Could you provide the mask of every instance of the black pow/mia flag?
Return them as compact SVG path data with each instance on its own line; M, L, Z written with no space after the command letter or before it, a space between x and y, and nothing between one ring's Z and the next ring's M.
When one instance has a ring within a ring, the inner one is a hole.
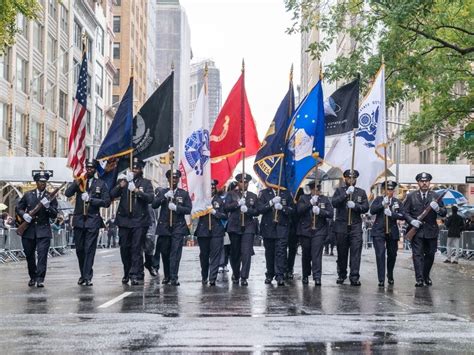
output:
M326 136L338 135L353 130L354 128L358 128L359 118L358 120L359 106L359 79L357 79L339 88L329 97L324 101L325 119L326 126L325 131Z

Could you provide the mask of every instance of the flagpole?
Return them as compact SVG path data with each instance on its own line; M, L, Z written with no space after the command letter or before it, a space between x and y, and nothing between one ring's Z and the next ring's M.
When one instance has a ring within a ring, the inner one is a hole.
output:
M84 58L84 56L87 52L87 44L85 32L82 37L82 45L83 49L82 54L82 58ZM79 185L81 191L82 189L82 192L86 192L87 188L87 184L84 178L79 177L79 180L80 184ZM83 201L83 215L86 216L87 216L88 212L87 202L85 201Z
M385 192L385 196L389 195L388 194L387 185L388 176L387 175L387 146L385 141L384 144L384 166ZM385 234L389 234L389 220L387 215L385 215ZM382 65L383 67L384 63L384 57L382 54L382 61L381 59ZM386 113L384 111L384 118ZM385 128L386 130L386 126L385 124ZM384 207L388 207L390 206L386 206ZM385 78L382 79L385 80Z
M129 156L130 160L129 161L129 168L132 173L133 169L133 132L132 132L130 144L130 146L132 149ZM129 213L131 214L133 210L132 195L132 193L129 189L128 193L129 199ZM133 65L131 68L131 72L130 81L133 81L134 71ZM131 118L133 121L133 88L132 91L132 118Z
M351 171L351 180L353 180L354 171L355 157L356 136L356 128L354 128L353 131L353 143L352 152ZM352 224L352 215L351 213L352 209L349 209L348 214L348 226L351 226ZM351 193L349 196L349 201L352 201L353 194Z
M244 98L245 90L245 66L244 59L242 59L242 74L241 97L241 148L243 148L242 155L243 156L242 163L242 167L241 182L242 186L244 186L245 170L245 113L245 105L244 107L245 102ZM245 227L245 214L241 211L241 227ZM245 198L246 193L245 188L241 196Z
M204 71L204 94L207 95L208 95L208 64L206 61ZM209 211L208 216L208 230L211 231L212 229L212 223L211 214ZM212 188L211 190L211 205L212 203ZM206 187L209 188L209 187L210 186Z

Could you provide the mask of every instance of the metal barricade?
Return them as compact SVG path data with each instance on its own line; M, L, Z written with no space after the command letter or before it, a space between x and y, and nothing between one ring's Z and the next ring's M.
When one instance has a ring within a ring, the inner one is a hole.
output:
M0 263L5 263L7 258L7 256L5 248L6 236L5 231L6 230L2 229L0 231Z
M8 230L8 234L6 242L7 254L13 261L19 261L20 258L24 258L26 257L23 251L23 247L21 238L16 232L17 228L12 228Z
M439 231L438 244L438 248L442 254L447 252L447 247L448 231L446 230L441 230Z
M461 255L467 259L472 259L474 256L474 231L463 231L461 235Z

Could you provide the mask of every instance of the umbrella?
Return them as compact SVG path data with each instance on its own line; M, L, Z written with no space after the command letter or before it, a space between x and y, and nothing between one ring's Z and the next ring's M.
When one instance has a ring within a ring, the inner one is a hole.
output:
M8 206L2 203L0 203L0 211L2 211L8 208Z
M451 189L441 189L436 191L439 195L446 191L446 193L443 198L442 200L445 205L460 205L464 204L468 202L464 195L458 191Z

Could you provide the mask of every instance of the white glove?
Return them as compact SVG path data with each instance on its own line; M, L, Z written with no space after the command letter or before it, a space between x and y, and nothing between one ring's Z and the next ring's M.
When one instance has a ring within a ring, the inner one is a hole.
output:
M175 205L173 202L170 202L168 205L169 210L174 211L178 210L177 209L176 203Z
M440 208L438 203L436 201L432 201L430 204L431 208L435 211L438 212Z
M246 213L247 213L248 209L246 205L242 205L240 208L241 212Z
M45 197L43 197L40 202L46 209L49 208L50 204L50 201Z
M355 189L354 186L352 186L352 185L348 187L346 191L347 196L348 195L353 193Z
M134 176L134 175L132 171L127 171L126 175L126 179L129 183L130 182L133 180Z
M383 199L383 205L385 205L385 206L389 205L389 199L386 195Z
M353 209L355 207L355 203L352 201L347 201L346 205L349 209Z
M23 217L23 218L27 223L31 223L32 219L32 218L28 213L24 213L22 217Z
M281 203L277 203L274 205L276 210L282 210L283 207Z
M127 178L127 176L126 175L122 173L123 174L120 174L117 178L118 181L122 180L126 180Z
M392 217L392 212L389 208L385 208L384 211L384 213L385 215L390 217L391 215Z
M268 202L270 207L272 207L274 205L273 200L269 200L269 202Z
M174 196L174 192L171 190L170 190L166 192L164 196L167 198L172 199Z
M412 220L410 223L413 227L418 228L420 228L422 226L422 222L416 219Z
M275 196L272 200L273 204L276 204L281 202L281 197L279 196Z
M238 202L239 206L243 206L247 203L246 202L245 198L240 198Z
M128 184L128 190L132 192L136 189L136 186L133 181L130 181Z
M213 207L210 211L211 214L214 215L218 212L216 211Z
M85 202L88 202L90 198L89 194L87 192L83 192L81 195L81 199Z
M312 209L313 214L318 215L320 214L320 208L317 206L313 206Z
M310 202L313 206L316 205L317 201L318 203L318 195L315 195L311 197Z

